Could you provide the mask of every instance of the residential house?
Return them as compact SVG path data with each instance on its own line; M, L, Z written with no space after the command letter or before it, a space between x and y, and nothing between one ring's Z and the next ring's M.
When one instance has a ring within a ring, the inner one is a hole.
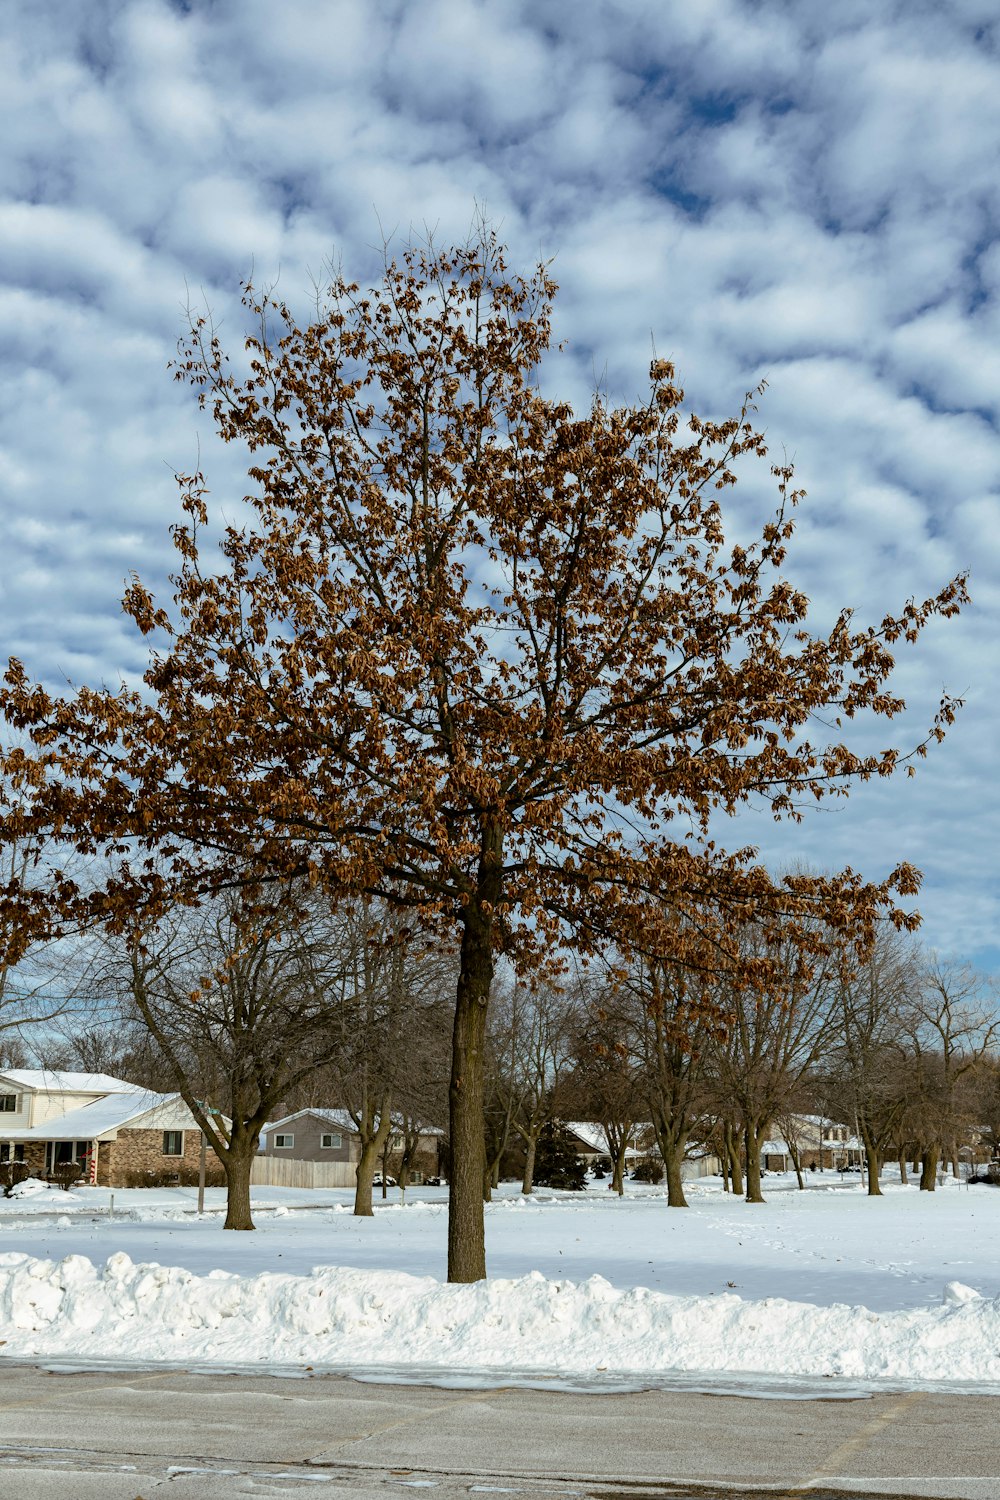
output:
M138 1186L149 1180L197 1175L201 1148L201 1131L179 1094L159 1094L106 1074L26 1069L0 1070L0 1161L23 1160L37 1177L48 1177L61 1163L78 1161L89 1183L111 1187Z
M611 1157L604 1127L597 1122L571 1121L563 1124L577 1153L591 1170L598 1159ZM639 1122L632 1127L625 1155L625 1168L627 1175L644 1159L657 1153L658 1149L654 1132L651 1124ZM718 1159L711 1153L693 1149L682 1164L682 1175L686 1180L719 1172Z
M592 1170L597 1161L604 1158L612 1159L604 1126L600 1123L588 1121L567 1121L562 1123L570 1143L588 1169ZM626 1172L630 1171L648 1153L639 1142L639 1133L645 1127L633 1126L625 1153Z
M809 1115L792 1115L787 1123L789 1136L793 1135L802 1167L809 1170L830 1168L842 1170L858 1164L863 1154L863 1147L848 1126L823 1116Z
M262 1131L252 1179L256 1184L286 1183L291 1186L354 1187L361 1154L360 1136L347 1110L315 1107L303 1109L267 1124ZM440 1150L444 1132L428 1127L420 1133L415 1160L411 1168L410 1181L415 1184L428 1177L440 1175ZM399 1123L394 1121L386 1155L388 1172L396 1172L404 1144ZM281 1171L280 1162L312 1164L314 1170L307 1172L299 1170Z

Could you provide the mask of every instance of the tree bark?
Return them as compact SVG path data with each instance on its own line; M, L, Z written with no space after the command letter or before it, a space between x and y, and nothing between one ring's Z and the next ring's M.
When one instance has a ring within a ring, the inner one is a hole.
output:
M864 1148L867 1178L867 1192L869 1196L882 1196L879 1178L880 1174L880 1160L878 1148L876 1142L867 1126L862 1122L859 1126L859 1133Z
M801 1164L801 1156L797 1144L788 1139L788 1134L786 1131L786 1143L789 1148L789 1153L791 1157L797 1181L797 1186L799 1190L804 1190L804 1181Z
M732 1126L728 1124L724 1128L725 1149L729 1160L732 1189L734 1194L742 1196L744 1191L743 1177L739 1151L736 1140L736 1136Z
M398 1186L404 1191L409 1185L414 1162L419 1146L419 1131L412 1129L404 1122L403 1133L403 1149L396 1175Z
M237 1136L221 1157L227 1180L227 1211L223 1229L245 1231L254 1230L250 1202L250 1183L252 1166L257 1144L250 1135L243 1139Z
M666 1170L668 1201L668 1207L689 1207L684 1193L681 1167L684 1151L684 1142L675 1143L668 1143L666 1153L662 1143L660 1148Z
M939 1151L937 1146L933 1146L926 1149L923 1154L921 1164L921 1171L919 1185L921 1191L935 1191L936 1185L936 1175L939 1157Z
M486 1179L483 1071L487 1008L493 973L493 955L489 920L478 905L471 904L465 911L453 1038L449 1104L452 1170L449 1182L448 1282L471 1283L486 1278L485 1235L483 1196Z
M867 1190L868 1196L882 1196L879 1179L880 1165L878 1151L866 1140L865 1145L865 1153L868 1178Z
M537 1143L537 1137L533 1135L526 1138L526 1152L525 1163L522 1180L522 1194L529 1195L533 1192L533 1176Z
M356 1170L356 1187L354 1207L354 1216L373 1216L372 1191L374 1173L382 1153L384 1142L390 1128L390 1117L387 1109L383 1109L376 1132L362 1141L361 1155Z
M746 1165L746 1202L751 1203L764 1203L761 1185L761 1158L760 1154L761 1138L757 1130L748 1124L744 1130Z

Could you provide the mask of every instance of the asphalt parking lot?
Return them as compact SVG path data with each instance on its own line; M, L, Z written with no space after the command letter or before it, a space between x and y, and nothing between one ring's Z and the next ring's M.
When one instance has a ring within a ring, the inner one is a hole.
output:
M996 1430L999 1398L915 1392L884 1394L861 1400L795 1400L659 1391L594 1396L525 1389L475 1390L365 1384L337 1376L305 1379L197 1373L176 1370L55 1372L0 1361L0 1500L150 1500L221 1500L238 1495L365 1497L426 1490L442 1500L475 1494L513 1494L607 1500L760 1495L906 1495L948 1500L995 1500L1000 1491Z

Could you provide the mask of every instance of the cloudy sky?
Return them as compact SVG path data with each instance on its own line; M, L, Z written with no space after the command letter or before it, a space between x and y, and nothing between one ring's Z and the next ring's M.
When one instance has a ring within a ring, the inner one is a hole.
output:
M500 226L518 264L551 257L561 286L556 327L567 348L546 379L583 402L596 375L621 400L640 395L652 346L675 360L694 407L707 416L729 415L752 384L770 382L761 415L774 453L789 452L810 495L787 571L812 598L818 625L848 603L866 620L971 568L974 607L930 632L899 673L912 710L884 743L919 738L944 688L968 699L958 724L915 779L859 789L849 802L792 830L744 819L729 837L758 844L769 859L854 867L876 877L904 857L924 868L925 937L939 948L1000 971L998 748L1000 744L1000 437L1000 244L997 239L1000 126L1000 21L994 0L840 0L832 7L781 0L77 0L9 0L1 7L0 400L0 658L15 653L45 683L115 681L142 668L143 653L117 606L129 570L162 586L176 501L172 474L201 462L219 499L236 502L243 489L235 461L166 370L189 303L209 303L233 344L242 332L236 284L252 268L306 311L312 283L333 256L360 279L375 270L382 234L464 238L478 202Z

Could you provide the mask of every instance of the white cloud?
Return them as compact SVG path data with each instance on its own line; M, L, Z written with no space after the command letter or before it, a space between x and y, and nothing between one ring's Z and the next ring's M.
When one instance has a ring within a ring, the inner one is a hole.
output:
M992 794L999 711L1000 541L997 339L1000 327L998 22L990 0L842 0L836 7L790 7L782 0L580 0L433 0L372 6L365 0L219 0L211 6L123 0L62 4L2 7L0 222L3 404L0 408L0 503L8 548L0 585L5 641L46 680L135 673L143 658L116 606L130 564L162 591L170 559L164 535L176 508L172 470L201 461L230 511L244 488L238 454L215 444L209 425L166 372L188 297L208 302L233 344L240 330L237 279L250 269L302 305L330 255L361 276L376 269L381 230L464 236L478 199L501 223L516 263L555 255L558 332L569 348L545 368L546 384L585 402L596 378L618 399L640 393L654 341L706 415L727 415L762 375L771 385L760 414L774 455L791 451L809 495L791 564L824 621L848 600L875 617L911 593L924 595L971 563L976 607L939 630L901 668L915 707L897 733L921 732L945 683L970 692L969 708L915 783L863 788L842 813L816 818L793 836L767 826L769 851L801 850L820 864L926 862L929 937L991 952L1000 904L992 863L1000 819ZM756 479L740 505L749 512L767 493Z

